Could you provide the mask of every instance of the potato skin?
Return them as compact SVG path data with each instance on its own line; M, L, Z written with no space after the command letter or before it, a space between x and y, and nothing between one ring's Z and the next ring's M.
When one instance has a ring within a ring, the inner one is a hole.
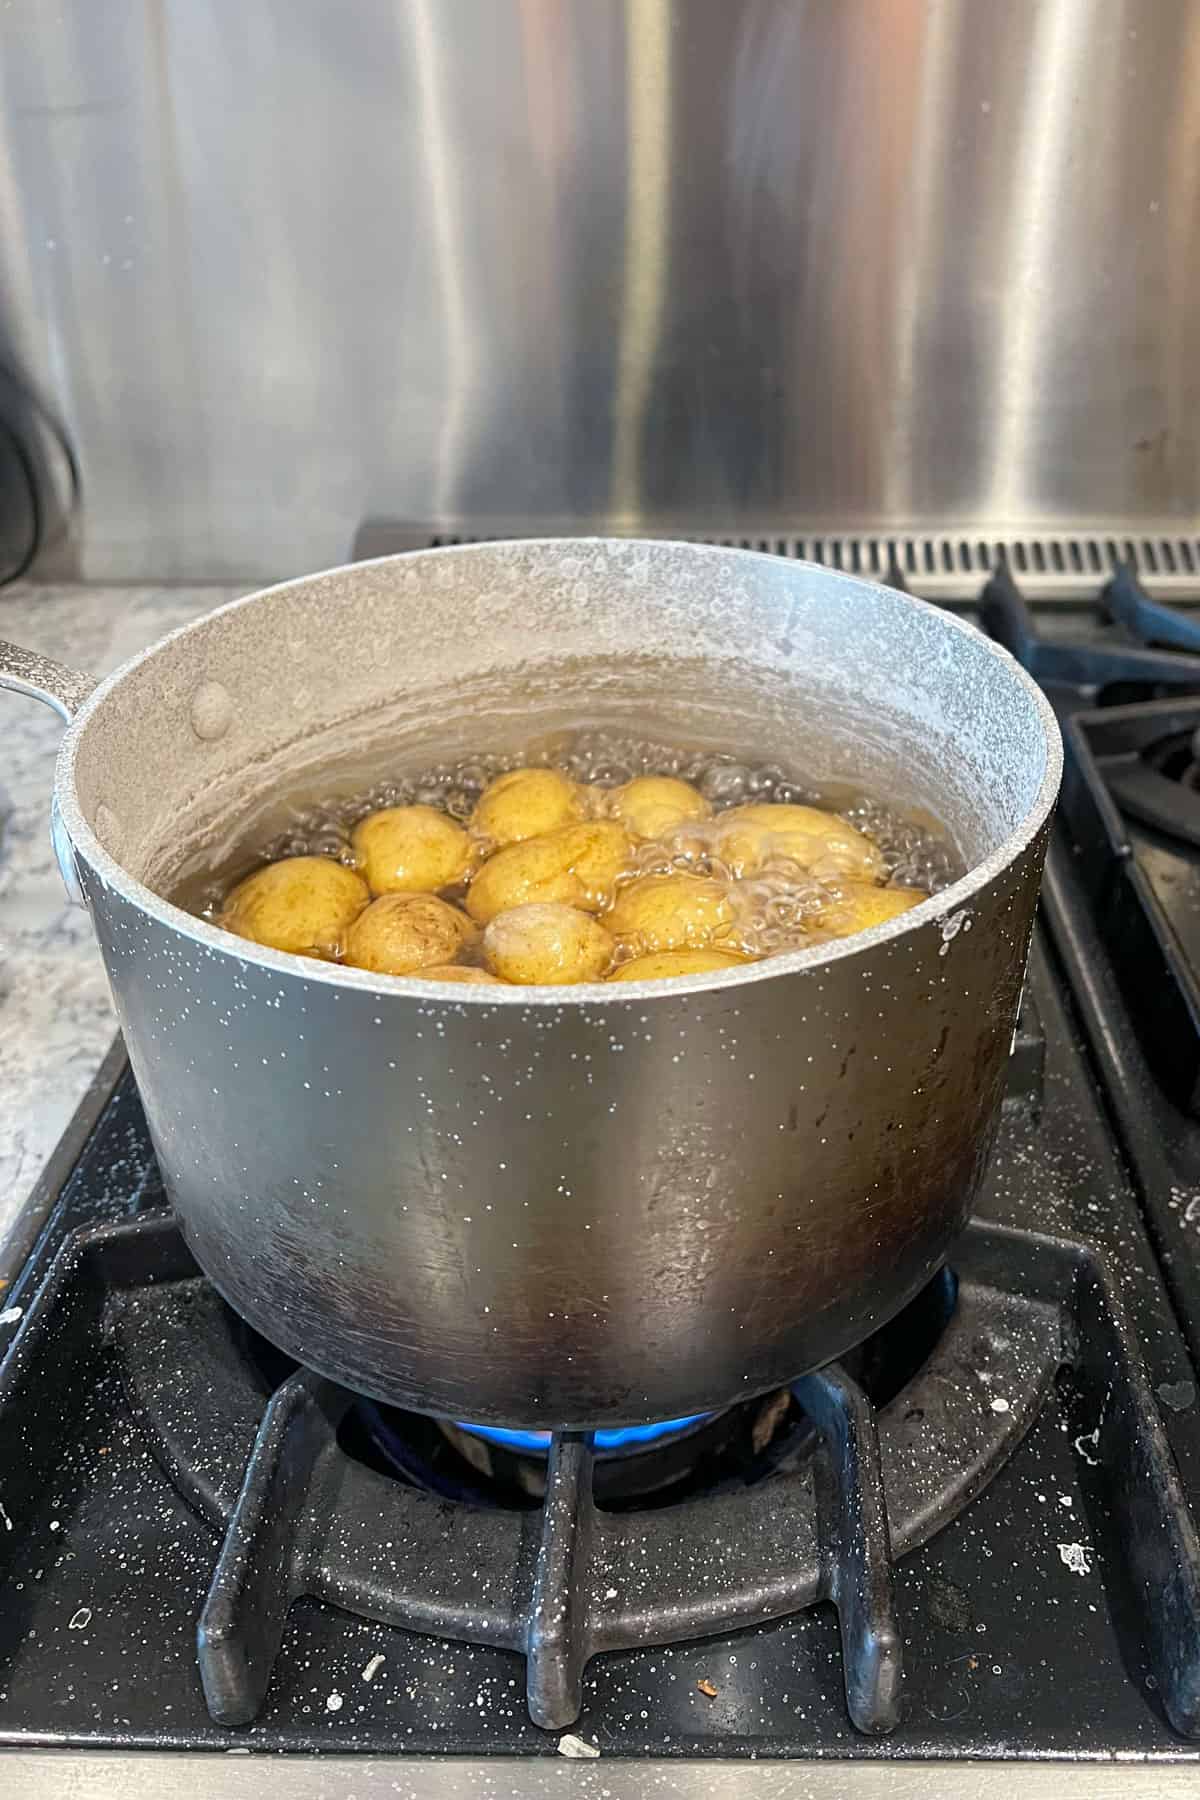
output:
M520 768L499 776L490 783L479 798L471 818L471 831L498 847L541 836L582 816L584 801L579 785L561 772L548 768Z
M421 979L462 984L499 986L509 984L497 976L482 968L473 965L459 964L455 965L438 965L422 968L416 972Z
M745 965L750 959L739 954L708 948L650 953L635 958L621 966L608 977L608 981L667 980L689 975L713 973Z
M330 858L319 856L295 856L266 865L240 882L229 896L218 922L226 929L254 943L295 954L328 960L337 956L351 924L365 908L370 897L367 885L357 873Z
M466 895L466 910L477 923L485 925L502 912L530 903L558 901L569 904L582 896L582 887L570 868L568 859L553 841L555 834L507 845L486 860L476 872Z
M357 865L375 897L392 892L433 893L464 881L472 863L472 844L467 832L450 817L431 806L413 805L384 808L366 816L354 828L350 838Z
M406 975L452 962L478 935L470 919L459 909L432 895L389 894L372 901L346 933L344 960L348 965L383 974Z
M711 815L711 806L695 787L679 778L660 776L637 777L609 793L608 803L611 816L619 820L635 839L647 841L665 837L685 822L706 819Z
M526 904L497 915L484 932L483 951L488 968L507 982L522 985L562 985L602 979L609 968L615 947L611 934L595 918L576 908L557 902Z
M486 860L475 874L466 897L466 909L479 924L486 924L500 913L526 904L557 902L596 912L607 900L632 853L630 838L619 822L597 820L566 826L537 838L505 846Z
M581 884L584 898L577 903L589 911L609 903L619 877L629 865L633 854L633 846L626 828L617 821L594 820L568 827L556 835L569 859L570 868Z
M621 889L606 921L613 934L640 954L722 946L721 940L731 936L735 915L726 885L714 879L688 874L641 876Z
M841 898L833 902L816 916L815 923L819 931L838 937L848 937L903 914L928 897L923 891L905 887L882 887L859 883L846 882L841 885Z
M865 882L882 879L885 872L881 854L869 838L836 815L803 805L762 802L735 807L719 816L715 852L739 876L755 873L771 856L785 856L807 870L826 870Z

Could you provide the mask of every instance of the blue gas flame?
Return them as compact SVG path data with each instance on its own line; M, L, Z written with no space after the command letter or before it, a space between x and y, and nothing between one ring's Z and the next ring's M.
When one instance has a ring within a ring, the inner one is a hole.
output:
M620 1428L600 1429L595 1434L595 1447L602 1452L643 1447L666 1436L677 1434L691 1426L701 1422L708 1414L699 1414L680 1418ZM457 1420L460 1428L486 1440L510 1449L536 1454L545 1454L550 1447L551 1433L547 1431L512 1429Z

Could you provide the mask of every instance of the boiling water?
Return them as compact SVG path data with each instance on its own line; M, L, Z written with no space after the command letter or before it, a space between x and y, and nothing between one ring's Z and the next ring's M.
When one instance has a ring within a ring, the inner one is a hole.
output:
M800 803L824 807L864 831L880 851L889 882L934 894L961 876L966 866L945 831L931 821L914 819L878 797L841 790L836 796L776 763L751 763L707 750L693 750L607 730L584 729L510 754L479 754L412 774L391 776L350 797L297 801L283 809L289 817L285 828L263 843L237 842L232 854L185 885L178 902L207 917L217 917L232 886L254 868L283 857L304 854L328 855L353 866L350 832L363 816L382 807L419 803L437 807L465 824L487 784L513 767L554 766L587 786L591 811L603 817L607 792L639 775L671 775L693 783L714 808L714 821L728 808L751 801ZM751 954L766 956L821 941L813 921L831 899L831 888L790 860L779 858L738 882L740 943ZM680 871L733 879L718 855L716 822L691 822L664 841L638 844L628 869L629 876Z

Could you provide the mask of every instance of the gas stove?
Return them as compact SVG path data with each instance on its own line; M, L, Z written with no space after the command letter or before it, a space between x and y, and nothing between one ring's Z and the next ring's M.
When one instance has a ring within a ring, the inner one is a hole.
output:
M1200 1145L1200 608L1156 606L1127 569L1072 606L1041 606L1034 572L997 566L972 611L1045 685L1065 725L1068 768L997 1145L979 1210L943 1273L889 1326L838 1364L733 1412L605 1436L501 1432L384 1409L294 1366L237 1320L193 1264L166 1206L135 1087L116 1056L98 1081L0 1275L0 1769L31 1792L252 1794L285 1779L295 1794L864 1794L1005 1792L1018 1779L1049 1794L1193 1791L1200 1778Z

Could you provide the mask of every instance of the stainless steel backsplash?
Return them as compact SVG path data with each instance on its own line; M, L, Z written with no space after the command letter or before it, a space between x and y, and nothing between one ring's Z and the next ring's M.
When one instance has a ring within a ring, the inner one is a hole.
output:
M1200 4L1189 0L428 0L11 0L0 14L0 350L43 387L66 419L83 463L84 507L67 559L86 577L264 578L342 560L364 518L384 516L445 528L507 524L744 530L838 528L1154 526L1200 513Z

